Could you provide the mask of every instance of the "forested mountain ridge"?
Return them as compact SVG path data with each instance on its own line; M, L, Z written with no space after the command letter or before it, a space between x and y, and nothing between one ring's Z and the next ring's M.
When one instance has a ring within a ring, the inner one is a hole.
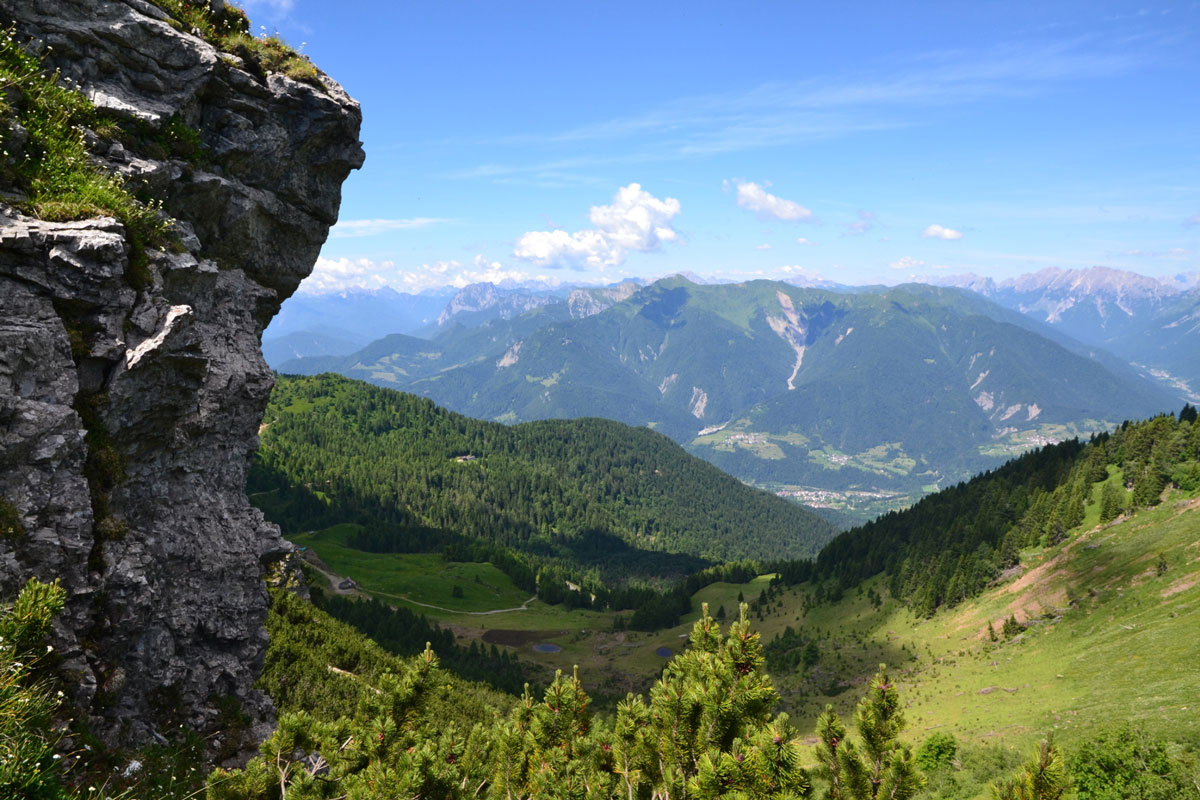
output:
M997 578L1001 571L1016 564L1020 550L1062 543L1067 531L1083 522L1093 505L1099 506L1094 518L1104 524L1140 508L1157 505L1165 487L1173 486L1190 492L1200 488L1200 425L1195 407L1187 404L1178 415L1165 414L1140 422L1125 422L1110 434L1099 434L1086 444L1074 440L1036 450L993 470L925 498L910 509L890 513L835 538L823 548L815 563L780 567L785 581L813 580L823 585L822 591L835 596L882 572L891 594L911 604L920 615L976 595Z
M284 367L306 373L328 370L421 394L464 414L507 422L558 417L598 416L654 427L733 475L775 490L815 490L892 496L893 506L988 467L1031 446L1106 429L1119 421L1175 405L1178 399L1114 358L1073 342L1044 325L964 291L916 285L842 293L766 281L704 286L677 277L658 281L587 317L573 319L567 308L551 305L512 319L448 331L432 341L382 340L346 358L290 363Z
M813 555L833 534L832 526L799 506L748 487L684 451L661 434L600 419L553 420L509 426L475 420L438 408L431 401L331 375L312 378L279 377L263 422L259 460L262 467L285 475L292 485L307 484L345 505L368 501L410 523L450 531L508 547L539 551L558 546L586 548L588 538L614 537L635 548L724 560L767 557L773 554Z

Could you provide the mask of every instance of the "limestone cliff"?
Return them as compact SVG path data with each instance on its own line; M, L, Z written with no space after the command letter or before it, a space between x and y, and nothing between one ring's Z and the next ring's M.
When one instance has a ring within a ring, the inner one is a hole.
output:
M29 576L62 580L71 599L55 633L64 671L76 679L75 700L109 741L145 742L167 710L203 730L221 696L235 697L259 720L270 718L269 702L251 690L266 647L264 571L290 548L244 497L245 476L272 379L259 351L261 331L310 270L337 214L342 180L363 161L358 105L324 74L303 83L255 67L178 28L158 6L137 0L0 0L0 23L14 21L16 34L41 42L45 65L81 87L97 106L151 134L172 123L198 133L205 155L198 164L147 146L144 153L88 131L91 154L178 220L173 246L149 252L149 264L130 269L139 247L112 217L57 223L38 221L0 202L0 510L11 523L0 534L0 597L10 597ZM19 207L8 186L2 194Z

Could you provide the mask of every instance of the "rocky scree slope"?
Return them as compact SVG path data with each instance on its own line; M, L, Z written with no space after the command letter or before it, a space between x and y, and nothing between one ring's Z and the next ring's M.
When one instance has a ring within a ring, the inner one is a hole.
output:
M139 249L119 221L103 217L70 222L42 222L0 202L0 517L0 597L11 597L28 576L62 580L70 599L57 627L55 646L91 729L112 744L147 741L167 710L200 731L215 720L222 698L235 698L258 721L270 719L270 702L251 689L266 649L264 572L291 548L246 500L243 483L273 379L258 350L261 331L311 268L337 214L342 180L362 163L359 105L323 74L306 84L255 67L174 26L164 10L141 0L0 0L0 20L41 51L47 71L58 70L122 128L153 132L182 124L197 134L205 156L198 161L172 157L160 148L132 148L85 131L92 158L125 177L137 195L161 201L176 223L176 246L148 252L148 265L130 269ZM17 187L4 186L3 197L19 206Z

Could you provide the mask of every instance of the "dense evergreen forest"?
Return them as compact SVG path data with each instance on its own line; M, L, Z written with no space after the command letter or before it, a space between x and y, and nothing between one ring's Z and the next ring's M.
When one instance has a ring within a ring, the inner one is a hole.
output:
M834 532L831 525L805 509L745 485L687 453L663 435L601 419L554 420L511 426L474 420L439 408L427 400L331 375L308 378L280 377L264 420L255 493L280 489L280 478L292 487L303 486L337 501L343 509L369 508L374 516L403 525L417 537L438 530L529 552L603 559L589 540L614 536L636 550L683 554L719 561L814 555Z
M1097 435L1085 444L1072 440L1030 452L997 469L927 497L905 511L892 512L833 539L813 562L801 561L776 565L783 582L790 584L811 580L817 584L818 597L833 597L871 577L884 572L890 591L924 615L978 594L1005 569L1017 564L1020 549L1058 544L1069 529L1082 522L1096 483L1105 482L1099 496L1099 520L1106 523L1132 510L1157 504L1168 484L1190 491L1200 487L1200 428L1195 407L1186 405L1178 415L1164 414L1145 421L1124 423L1110 434Z

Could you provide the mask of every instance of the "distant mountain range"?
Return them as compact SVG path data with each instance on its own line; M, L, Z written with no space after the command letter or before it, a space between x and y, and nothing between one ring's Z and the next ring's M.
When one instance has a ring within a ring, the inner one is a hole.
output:
M970 289L999 304L1056 327L1081 342L1106 349L1129 362L1144 367L1194 400L1200 399L1200 274L1184 275L1173 281L1156 279L1131 272L1100 267L1083 270L1049 269L999 282L973 275L956 276L940 283Z
M805 288L769 281L703 286L678 276L643 287L631 285L575 291L507 318L501 313L471 327L451 316L432 340L393 334L347 356L292 360L278 365L281 372L308 374L330 371L427 396L463 414L507 422L548 418L598 416L653 427L736 476L814 504L878 512L994 464L1030 446L1102 430L1125 419L1175 408L1181 397L1110 354L1070 338L1059 328L960 289L916 285L851 292Z
M325 355L341 355L349 353L389 333L410 333L432 324L457 292L451 286L439 290L418 294L401 293L389 288L374 290L350 290L338 293L317 295L297 294L288 300L263 334L263 353L272 369L289 359Z

